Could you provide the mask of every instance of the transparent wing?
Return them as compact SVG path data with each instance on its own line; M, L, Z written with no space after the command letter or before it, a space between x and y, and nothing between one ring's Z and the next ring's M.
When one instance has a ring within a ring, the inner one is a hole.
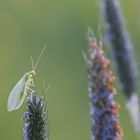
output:
M21 101L19 97L21 96L22 92L23 89L25 84L26 76L24 75L18 82L11 92L8 98L8 103L7 107L8 111L12 111L17 109L22 105L23 101L22 100Z
M24 93L25 98L26 97L30 88L31 84L33 81L33 80L29 78L25 84Z
M20 100L21 98L21 103L23 103L23 102L27 96L28 94L29 89L30 90L31 83L31 79L29 78L25 83L24 90L23 91L23 95L21 95Z
M30 88L31 83L31 79L26 80L28 81L24 80L24 84L22 85L25 87L21 88L24 90L19 94L16 106L14 110L15 110L19 109L25 100L27 96L28 92Z

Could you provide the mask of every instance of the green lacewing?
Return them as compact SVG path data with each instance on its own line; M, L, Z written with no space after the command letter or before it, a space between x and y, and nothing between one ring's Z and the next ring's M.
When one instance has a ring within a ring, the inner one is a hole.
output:
M8 99L7 110L10 112L16 110L20 108L27 97L27 95L29 91L33 91L34 90L30 88L33 86L34 86L34 82L33 77L36 73L35 71L42 56L47 46L47 44L45 44L45 45L36 62L35 67L33 64L33 59L31 59L32 63L32 71L30 71L24 74L22 78L19 80L10 93Z

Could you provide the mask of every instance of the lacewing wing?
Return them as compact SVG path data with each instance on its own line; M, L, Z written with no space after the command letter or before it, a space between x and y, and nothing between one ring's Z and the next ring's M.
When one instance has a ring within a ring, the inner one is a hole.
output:
M24 75L18 82L12 90L8 98L8 103L7 108L9 112L10 112L17 109L22 105L23 101L23 99L21 97L23 96L22 93L23 90L26 82L26 75Z

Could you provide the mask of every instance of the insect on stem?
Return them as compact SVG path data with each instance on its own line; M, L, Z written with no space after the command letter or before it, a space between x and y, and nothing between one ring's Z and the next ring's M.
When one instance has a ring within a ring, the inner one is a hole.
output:
M31 93L35 91L30 87L35 86L34 83L34 81L33 76L35 75L35 71L42 56L47 46L47 44L45 44L45 47L44 45L43 49L40 54L36 62L35 67L34 65L32 56L31 59L32 67L32 71L30 71L24 74L22 78L19 80L10 93L8 99L7 110L10 112L14 110L15 110L19 109L22 105L25 99L26 100L28 97L29 90Z

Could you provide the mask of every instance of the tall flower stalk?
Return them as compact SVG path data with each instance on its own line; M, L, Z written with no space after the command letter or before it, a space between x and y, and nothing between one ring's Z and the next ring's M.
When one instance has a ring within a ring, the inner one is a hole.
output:
M101 42L98 43L91 33L89 37L90 41L90 46L88 52L87 61L86 61L88 65L88 76L89 82L88 87L90 102L91 125L91 129L92 135L91 140L121 140L122 138L122 132L119 124L118 115L118 111L120 107L121 106L117 103L116 103L114 99L114 95L116 94L116 90L113 84L115 77L112 72L110 68L110 62L104 55L104 50Z
M119 0L101 0L101 9L104 20L104 22L105 28L107 32L107 36L106 36L110 44L112 52L112 56L113 55L115 64L119 79L121 84L120 84L122 91L125 96L127 100L127 108L130 114L135 130L138 132L140 131L140 121L139 104L138 97L136 89L136 76L137 78L136 70L136 66L133 55L132 44L129 37L127 32L125 26L119 3Z
M47 140L46 127L47 120L46 115L47 117L45 108L46 104L43 98L38 99L34 91L29 98L29 100L27 102L27 107L26 111L23 116L26 121L25 125L24 126L24 140Z

